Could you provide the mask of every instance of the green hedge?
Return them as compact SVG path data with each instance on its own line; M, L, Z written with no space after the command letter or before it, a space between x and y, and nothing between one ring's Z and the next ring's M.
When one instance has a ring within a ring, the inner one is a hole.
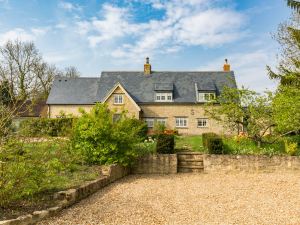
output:
M47 118L33 118L35 119L30 119L22 121L20 125L20 133L25 136L30 137L35 137L50 136L54 137L59 136L69 136L71 132L73 124L73 118L57 118L53 119Z
M166 154L173 154L174 152L174 147L175 143L174 139L174 135L164 134L160 134L157 136L157 140L156 151L157 153Z
M202 135L202 139L204 148L206 148L210 154L222 154L224 153L224 149L223 142L222 138L217 135L218 134L212 133L203 133Z
M207 148L209 153L212 154L222 154L224 153L223 142L221 137L217 137L218 136L214 137L210 137L208 140L207 138Z
M202 135L202 139L203 147L207 149L208 145L208 139L212 137L217 137L218 135L214 133L210 132L212 133L203 133Z

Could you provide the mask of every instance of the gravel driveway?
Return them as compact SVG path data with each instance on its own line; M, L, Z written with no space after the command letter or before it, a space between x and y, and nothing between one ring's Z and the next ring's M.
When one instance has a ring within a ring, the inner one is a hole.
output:
M140 176L132 175L112 184L70 208L63 211L58 215L40 223L57 225L62 224L129 224L162 224L300 224L300 172L283 172L281 173L247 173L215 174L190 174L162 175L146 175Z

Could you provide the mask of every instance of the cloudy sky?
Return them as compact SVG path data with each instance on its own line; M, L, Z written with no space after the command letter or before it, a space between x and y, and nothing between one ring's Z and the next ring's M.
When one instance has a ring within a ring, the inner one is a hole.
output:
M266 65L275 66L278 61L277 57L279 46L271 36L276 32L278 24L288 19L290 11L286 6L286 0L110 0L70 1L54 0L49 1L41 0L0 0L0 45L11 39L18 39L26 41L34 41L46 61L59 67L76 66L83 76L99 76L102 70L142 70L145 57L149 55L153 70L179 70L183 71L208 70L221 70L224 59L228 58L237 78L238 84L260 91L267 89L274 89L276 84L268 79L266 72Z

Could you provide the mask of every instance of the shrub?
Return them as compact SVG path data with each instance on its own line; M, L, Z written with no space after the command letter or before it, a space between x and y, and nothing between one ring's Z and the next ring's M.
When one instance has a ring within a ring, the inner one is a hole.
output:
M163 133L164 133L164 132L166 128L166 126L164 124L160 123L155 123L154 126L154 133L157 135Z
M217 137L218 135L214 133L203 133L202 136L203 147L207 149L208 147L208 139L212 137Z
M210 137L206 139L208 152L211 154L223 154L223 142L221 137L215 136L210 136Z
M299 145L295 142L290 142L286 140L284 140L285 148L285 152L290 155L292 156L296 155L297 151L297 146Z
M48 118L37 118L33 119L30 119L22 121L20 125L20 131L21 135L29 137L34 137L49 136L53 137L60 136L68 136L71 132L73 122L73 118L54 118L56 119Z
M137 134L141 139L145 140L147 138L148 128L147 123L144 121L132 118L132 119L129 120L129 123L131 123L130 127L136 127L140 130L138 132L137 130Z
M122 113L119 120L114 122L113 119L113 113L109 111L105 104L96 104L93 108L90 113L81 112L81 117L78 118L74 125L72 140L73 145L75 150L79 151L83 155L86 162L90 164L112 164L117 163L125 166L130 165L139 154L137 144L142 142L141 132L144 128L144 123L139 123L134 119L128 118L125 113Z
M157 141L156 150L157 153L166 154L173 154L174 152L174 146L175 144L174 139L174 135L163 134L159 134L157 137Z

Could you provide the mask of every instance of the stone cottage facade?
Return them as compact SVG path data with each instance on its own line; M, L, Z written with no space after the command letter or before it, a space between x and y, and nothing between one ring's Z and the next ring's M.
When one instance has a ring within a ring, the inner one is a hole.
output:
M168 129L177 129L180 134L200 134L206 132L226 133L222 125L211 119L204 112L204 104L213 99L220 94L225 86L233 88L237 88L234 74L230 69L229 64L225 63L222 71L184 72L152 71L148 58L142 72L119 71L113 72L102 72L100 78L70 78L58 77L54 80L50 94L47 101L49 117L54 118L59 117L62 113L76 116L80 115L78 109L82 108L88 111L92 108L95 103L99 102L107 104L109 108L115 110L115 117L123 110L127 110L129 115L147 122L149 129L153 129L155 123L164 123ZM212 107L218 107L217 104Z

